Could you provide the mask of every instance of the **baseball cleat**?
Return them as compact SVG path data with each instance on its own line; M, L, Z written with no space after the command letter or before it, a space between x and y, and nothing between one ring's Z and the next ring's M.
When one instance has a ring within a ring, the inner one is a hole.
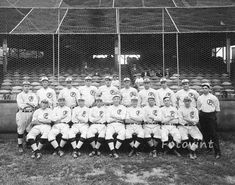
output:
M81 156L81 152L77 152L77 155L80 156Z
M128 157L132 157L135 153L136 152L132 149L130 153L129 152Z
M93 152L89 153L90 158L91 157L95 155L95 151L91 151Z
M39 152L37 153L36 154L36 159L40 159L42 156L43 155Z
M99 155L100 157L101 153L98 149L96 153L98 157Z
M193 154L191 152L189 155L189 158L194 160L195 159Z
M36 158L35 152L33 152L33 154L31 156L32 159Z
M77 158L78 157L77 152L74 151L72 154L73 158Z
M57 153L61 158L64 154L65 153L61 150L60 149Z
M157 157L157 153L156 150L153 150L152 153L152 155L154 158Z
M113 156L116 160L117 159L119 158L119 155L116 153L114 153Z

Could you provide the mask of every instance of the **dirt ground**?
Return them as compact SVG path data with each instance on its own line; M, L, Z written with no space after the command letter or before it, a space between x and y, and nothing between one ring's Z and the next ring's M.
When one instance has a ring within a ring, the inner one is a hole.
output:
M48 150L43 150L43 156L41 160L34 160L30 158L31 150L27 149L23 155L17 154L16 141L12 136L8 137L0 135L0 184L5 185L68 185L72 184L87 185L129 185L133 184L137 185L171 185L178 184L182 185L186 184L199 185L197 184L207 185L212 184L217 185L235 184L235 133L220 133L222 153L223 157L216 161L212 155L207 155L204 150L199 150L198 159L194 160L190 160L186 154L179 158L173 155L166 155L155 158L150 157L147 152L142 152L140 156L128 157L128 152L123 150L120 154L120 159L116 159L110 158L107 151L103 151L102 157L88 157L88 150L84 150L82 156L77 159L73 159L69 150L61 159L57 156L52 156Z

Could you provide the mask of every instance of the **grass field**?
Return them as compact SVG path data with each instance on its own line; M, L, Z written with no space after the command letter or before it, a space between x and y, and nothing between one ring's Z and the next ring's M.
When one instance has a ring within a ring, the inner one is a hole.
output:
M88 157L88 152L86 149L82 156L76 160L72 158L69 152L62 158L50 155L49 152L43 151L44 154L42 160L34 160L30 158L31 153L29 149L22 155L17 155L16 141L11 137L6 137L0 134L0 184L7 185L26 185L30 184L51 185L68 185L72 184L87 185L123 185L136 184L140 185L155 184L192 184L194 185L203 184L207 185L212 184L224 185L229 184L235 184L235 133L220 133L220 137L222 138L221 145L223 157L216 161L212 155L206 155L204 150L200 151L197 160L192 161L185 155L180 158L170 155L160 156L154 159L149 157L148 153L143 153L137 157L128 158L126 152L121 152L120 159L115 160L109 157L107 151L100 157Z

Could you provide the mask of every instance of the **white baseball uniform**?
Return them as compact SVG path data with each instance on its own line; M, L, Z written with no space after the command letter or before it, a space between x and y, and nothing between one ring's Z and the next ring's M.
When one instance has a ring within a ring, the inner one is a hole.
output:
M112 86L108 87L106 85L102 85L104 86L99 87L98 92L98 94L101 94L101 98L103 102L108 104L112 104L113 101L112 100L113 96L119 92L119 91L116 87Z
M156 139L161 139L161 128L158 122L161 122L161 111L159 107L157 106L152 106L146 105L148 106L144 107L144 126L145 138L151 138L152 133L154 135L152 136Z
M60 98L65 98L65 105L71 108L73 108L77 106L77 101L79 97L80 99L80 94L79 90L73 87L70 88L70 89L66 87L67 88L63 88L60 92L58 96L58 100Z
M33 115L34 108L32 106L36 107L38 105L38 100L37 100L36 94L33 93L31 92L26 93L23 91L17 95L17 105L19 110L20 110L16 113L16 124L17 124L17 132L18 134L24 134L24 131L27 130L27 131L30 131L28 130L29 128L27 128L31 121L32 121L32 115ZM31 104L32 106L28 105Z
M127 107L129 107L131 104L131 99L133 96L137 96L138 94L137 90L135 88L131 87L127 88L122 88L120 91L120 92L122 99L121 104Z
M199 119L198 110L194 107L190 106L192 107L187 108L184 106L185 107L180 107L179 111L178 109L179 118L179 122L180 126L178 126L179 132L180 130L181 139L184 140L189 140L188 135L191 135L191 137L198 140L202 140L202 135L200 131L196 125L199 121ZM189 122L189 121L193 123L193 125L188 126Z
M185 97L189 97L191 100L191 106L195 107L197 106L196 102L197 104L197 100L199 96L199 94L196 90L190 89L186 91L183 89L180 90L175 93L176 100L177 99L179 107L185 106L184 105L184 101L183 101Z
M56 100L56 95L55 91L51 88L50 87L46 88L46 89L42 87L42 88L38 90L36 94L38 98L39 103L41 103L41 101L45 99L48 100L49 104L50 107L52 108L56 107L57 99Z
M89 127L88 123L89 113L90 109L88 107L84 106L83 107L77 106L79 107L75 107L72 112L72 120L73 124L71 128L69 130L69 139L71 139L75 138L77 133L81 133L81 136L79 137L86 139L87 135L87 132Z
M181 141L181 136L179 130L176 126L177 125L179 121L178 118L179 118L178 114L178 110L174 107L173 106L167 107L165 106L161 108L162 122L163 124L161 128L162 140L162 142L167 142L168 140L168 136L170 133L172 137L175 142L180 143Z
M160 107L164 106L164 103L163 98L167 96L170 97L171 105L175 107L176 105L176 101L175 94L171 89L167 87L166 89L161 88L157 90L157 95L159 102L159 106L162 106Z
M70 107L66 106L61 107L59 106L58 106L54 108L52 114L52 121L56 123L52 126L51 132L50 130L48 137L48 140L51 141L55 140L57 135L61 133L64 140L67 140L68 138L69 126L68 124L71 120L71 111Z
M207 95L201 94L203 95L199 96L197 103L197 108L202 111L206 113L209 113L217 111L218 113L220 110L220 105L219 101L217 97L210 93Z
M155 101L157 106L159 106L159 100L157 95L157 91L156 90L152 88L146 89L145 88L143 89L139 92L139 102L140 106L142 106L143 107L148 105L148 98L151 97L155 97Z
M94 104L95 100L95 96L98 90L95 86L89 86L91 87L85 86L83 86L79 88L80 93L82 98L86 99L85 100L85 104L87 107L91 107Z
M142 77L138 78L136 78L135 81L135 85L139 86L138 87L143 85L143 81L144 81Z
M48 108L44 109L44 111L42 108L38 109L33 113L32 123L37 123L34 125L32 125L32 127L30 131L27 136L27 139L36 139L36 138L39 134L43 135L40 137L43 139L48 139L48 135L51 129L50 122L51 124L52 118L52 109Z
M106 124L105 126L106 120L106 111L107 109L103 106L99 107L95 106L90 109L89 116L89 120L91 123L91 125L88 130L87 134L87 138L90 138L95 137L95 134L98 133L98 137L101 138L105 138L106 128Z
M118 134L117 139L122 140L126 139L125 138L125 127L124 122L126 115L126 107L122 105L115 106L113 105L109 107L108 106L107 113L107 124L108 122L106 133L106 140L110 140L113 139L113 134L116 133Z
M111 85L117 87L115 88L119 88L120 84L119 80L112 80L112 81Z
M138 107L129 107L128 109L127 107L126 120L126 139L131 139L133 134L137 134L137 137L142 138L144 138L144 130L142 124L143 119L144 121L144 112L142 108Z

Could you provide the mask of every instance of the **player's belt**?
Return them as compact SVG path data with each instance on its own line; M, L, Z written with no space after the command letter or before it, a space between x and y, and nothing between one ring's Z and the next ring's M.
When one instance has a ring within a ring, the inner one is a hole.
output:
M22 110L22 112L27 113L33 112L33 110Z
M180 124L172 123L163 123L162 125L174 126L178 126Z
M141 125L143 123L139 122L141 123L134 122L136 123L126 123L126 125Z
M125 122L117 121L113 121L108 124L115 123L119 123L123 124Z
M183 126L196 126L194 125L186 124Z
M146 125L161 125L161 122L152 122L154 123L145 122Z
M92 123L92 125L95 124L104 125L106 123Z

